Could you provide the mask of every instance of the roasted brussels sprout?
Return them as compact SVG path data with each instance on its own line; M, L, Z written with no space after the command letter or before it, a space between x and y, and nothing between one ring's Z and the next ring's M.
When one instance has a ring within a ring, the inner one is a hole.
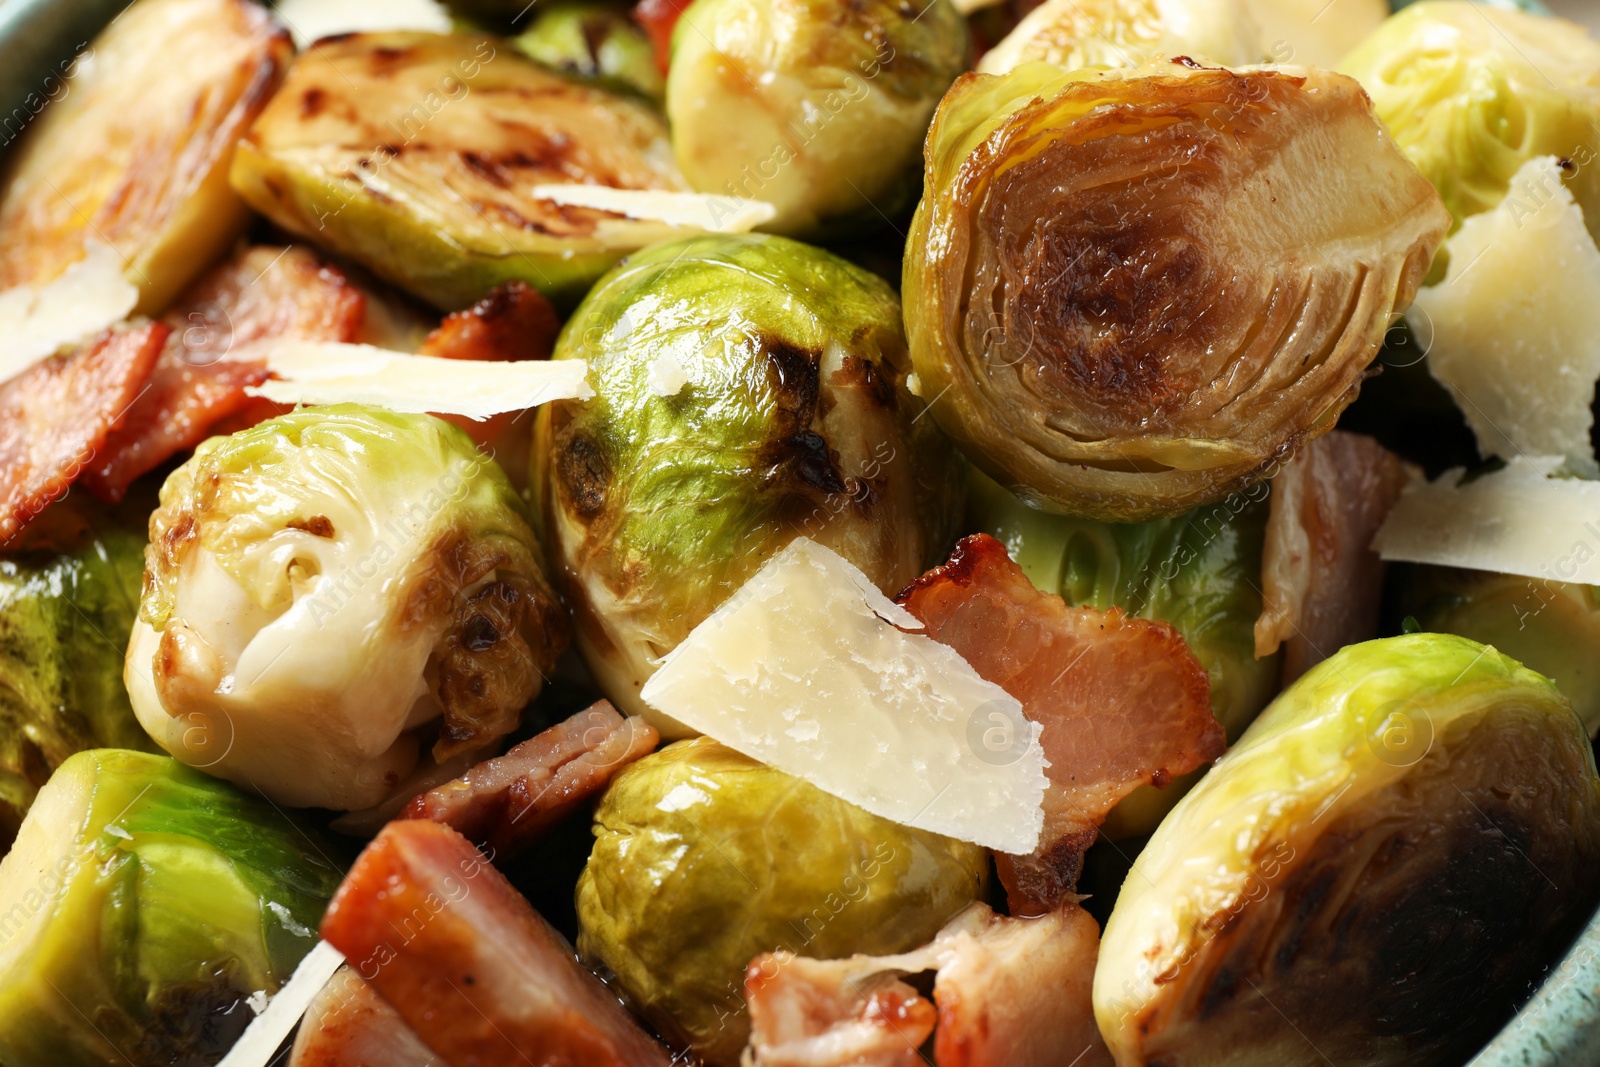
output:
M778 215L765 229L799 237L875 225L916 197L916 154L941 95L968 65L969 35L964 21L949 0L914 3L897 0L698 0L680 16L673 34L665 101L675 157L687 180L701 192L759 199L775 205Z
M578 884L579 950L588 960L606 966L649 1021L670 1038L690 1045L707 1063L723 1067L736 1064L749 1032L743 998L745 968L756 955L778 949L816 958L903 952L921 945L984 891L989 860L982 848L883 820L787 774L757 763L705 737L677 743L633 765L616 778L596 810L596 844Z
M124 257L127 278L140 289L139 312L155 315L235 240L248 221L248 212L227 183L235 143L275 90L293 50L288 37L261 6L244 0L140 0L115 20L53 90L49 106L33 97L43 112L7 167L8 182L0 196L0 288L49 282L85 255L85 240L109 243Z
M1461 1063L1510 1012L1544 967L1592 913L1600 890L1600 780L1583 726L1553 683L1491 648L1454 635L1414 634L1350 646L1313 668L1276 700L1164 821L1134 865L1105 928L1093 991L1097 1019L1119 1065L1436 1065Z
M553 4L537 6L532 25L514 40L514 44L530 57L569 76L615 90L630 91L653 100L661 100L665 85L651 43L642 30L629 18L627 7L604 0L559 0Z
M1136 67L1161 57L1174 58L1181 55L1230 67L1258 62L1267 58L1245 0L1180 0L1176 3L1153 0L1048 0L1028 13L1002 41L983 55L976 69L986 74L1002 74L1025 62L1046 61L1067 69Z
M514 729L566 640L566 620L547 583L522 503L494 462L481 455L461 431L435 418L341 405L303 410L203 444L162 486L160 507L152 516L145 591L127 655L125 676L138 720L162 747L180 759L289 805L361 810L383 801L418 766L428 742L437 763L476 754Z
M242 1002L256 994L276 992L317 940L316 927L340 876L311 832L264 803L163 756L99 748L70 757L44 788L0 870L0 1058L10 1067L196 1067L217 1062L253 1016Z
M124 649L137 612L143 570L144 536L73 497L47 511L29 531L29 548L0 556L0 854L9 845L37 792L57 766L79 750L103 747L145 749L151 745L134 716L120 675Z
M1262 47L1274 62L1331 68L1348 52L1387 18L1391 11L1387 0L1244 0L1259 30Z
M1600 174L1596 173L1595 125L1600 119L1600 47L1581 26L1568 21L1460 0L1430 0L1409 6L1387 20L1337 65L1360 81L1397 144L1439 191L1455 222L1495 206L1506 196L1512 177L1529 159L1550 154L1577 164L1568 186L1583 207L1591 231L1600 239Z
M906 358L897 301L887 283L829 254L778 236L698 237L648 249L602 280L577 310L559 338L554 358L586 358L596 399L549 404L538 413L534 482L543 488L551 548L577 618L578 644L608 698L628 713L649 713L638 693L663 657L780 549L803 534L841 554L892 596L946 548L959 518L960 468L919 401L905 389ZM654 717L666 736L683 736L682 726Z
M980 468L1037 507L1104 520L1132 522L1171 516L1217 500L1266 476L1304 440L1325 431L1353 397L1395 311L1409 303L1450 223L1436 193L1388 140L1356 82L1322 70L1289 68L1230 71L1175 62L1129 71L1063 71L1047 64L1026 64L1001 77L966 77L945 97L928 138L926 192L913 222L902 290L914 370L934 416Z
M539 184L591 183L629 189L684 189L669 160L665 124L645 104L562 78L491 37L400 33L352 34L323 42L297 60L283 88L240 145L232 171L233 185L250 205L290 231L355 260L376 274L447 311L468 306L497 285L518 278L557 300L575 298L624 253L680 233L667 224L540 200L531 191Z
M1573 705L1592 737L1600 732L1600 589L1590 586L1522 576L1418 565L1404 569L1399 600L1401 614L1415 618L1423 630L1460 635L1488 644L1550 678Z

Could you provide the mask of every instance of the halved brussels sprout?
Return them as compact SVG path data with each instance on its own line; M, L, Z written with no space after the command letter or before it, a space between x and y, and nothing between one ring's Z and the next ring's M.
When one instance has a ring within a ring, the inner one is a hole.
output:
M1355 393L1394 312L1410 302L1450 221L1435 192L1389 141L1355 81L1323 70L1291 68L1230 71L1175 62L1128 71L1063 71L1047 64L1026 64L1001 77L966 77L945 97L928 138L926 192L913 223L903 285L912 362L934 417L980 468L1038 508L1112 521L1142 521L1179 514L1264 478L1304 440L1327 430Z
M121 677L122 656L137 613L146 537L73 496L45 512L28 533L30 547L0 556L0 855L10 843L41 786L61 763L80 750L103 747L144 749L152 746L134 716Z
M892 596L947 546L960 513L961 469L919 401L905 390L906 358L898 303L887 283L825 252L778 236L698 237L655 247L633 257L597 285L564 328L553 358L585 358L596 399L551 404L539 411L534 452L535 483L543 492L551 548L577 618L577 642L607 697L628 713L649 714L666 736L684 736L683 726L660 718L639 700L639 690L666 654L794 537L805 535L841 554Z
M127 278L140 289L139 313L155 315L240 235L249 213L227 184L235 143L273 94L293 51L288 37L261 6L244 0L141 0L117 18L84 55L68 66L66 81L47 80L50 101L8 165L6 187L0 195L0 288L49 282L84 256L86 240L111 244L124 258Z
M709 1065L736 1065L750 1030L744 1003L745 968L756 955L780 949L815 958L906 952L930 940L943 924L984 892L988 857L980 847L889 822L704 737L672 745L632 765L615 779L596 811L595 847L578 885L579 951L610 970L634 1004L665 1036L692 1047Z
M799 236L817 236L825 230L873 228L916 197L916 156L940 96L968 65L970 45L966 24L949 0L853 0L697 0L679 17L673 36L665 99L675 156L687 180L701 192L758 199L775 205L778 215L764 229Z
M1255 63L1268 58L1261 46L1260 33L1244 0L1048 0L1028 13L1002 41L983 55L976 69L985 74L1002 74L1025 62L1046 61L1070 70L1086 67L1121 68L1136 67L1161 57L1189 56L1195 60L1229 66Z
M125 678L138 720L163 748L185 762L250 787L285 805L363 810L384 801L419 765L426 747L441 766L466 761L514 729L566 641L566 617L548 586L522 503L494 462L480 454L461 430L433 418L342 404L299 411L202 444L162 487L160 508L152 515L145 592L127 653Z
M500 283L520 279L555 299L573 299L623 254L680 232L662 223L628 219L595 209L558 205L531 195L536 185L586 183L630 189L685 189L670 160L663 120L643 103L561 78L492 37L393 32L349 35L324 41L297 60L282 90L238 147L232 183L248 203L281 226L363 265L378 275L447 311L468 306Z
M1278 1067L1334 1063L1420 1067L1460 1063L1505 1019L1548 963L1592 913L1600 890L1600 784L1588 738L1570 704L1548 680L1487 646L1453 635L1416 634L1352 645L1310 670L1263 713L1235 746L1168 816L1134 864L1104 931L1094 986L1095 1015L1119 1065Z
M650 39L629 17L627 6L603 0L559 0L555 3L536 6L532 25L514 40L515 46L533 59L564 74L615 90L630 91L659 102L664 92L664 83Z
M1568 185L1582 206L1591 231L1600 241L1600 174L1596 173L1595 123L1600 122L1600 46L1581 25L1564 20L1460 0L1431 0L1409 6L1388 19L1338 63L1339 69L1360 81L1396 143L1436 187L1457 224L1467 216L1492 208L1506 196L1512 177L1529 160L1546 154L1568 159L1577 165Z
M312 832L266 804L165 757L108 748L79 753L63 764L39 796L10 854L0 864L0 1058L10 1067L193 1067L218 1061L253 1017L245 999L278 990L317 940L316 925L341 876Z
M1456 634L1488 644L1550 678L1571 702L1592 736L1600 733L1600 590L1593 586L1503 574L1419 565L1407 568L1400 583L1400 614L1416 618L1423 630Z

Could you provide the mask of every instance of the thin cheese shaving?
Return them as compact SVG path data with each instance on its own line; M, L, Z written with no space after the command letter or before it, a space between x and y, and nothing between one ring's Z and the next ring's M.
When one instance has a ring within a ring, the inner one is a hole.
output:
M317 995L344 963L344 956L328 942L318 941L316 945L302 960L288 981L269 1001L266 1007L249 1025L217 1067L267 1067L285 1039L302 1018Z
M93 336L129 317L138 302L138 288L124 278L122 257L106 245L94 241L87 246L85 258L71 266L57 279L41 287L19 286L0 293L0 382L8 381L65 346Z
M747 232L775 217L777 208L764 201L731 196L630 189L581 184L538 185L530 191L535 198L559 205L584 207L620 214L632 219L661 222L673 227L716 233L738 233Z
M1041 803L1048 784L1037 724L1029 723L1033 738L1015 757L997 761L981 741L994 722L1026 723L1019 701L983 678L953 649L919 633L921 622L883 595L862 572L828 549L801 537L782 551L670 653L640 693L645 702L697 731L887 819L1011 853L1030 854L1038 844L1043 822Z
M1458 567L1564 582L1600 584L1600 482L1548 476L1562 465L1561 457L1517 458L1503 469L1464 483L1462 469L1451 470L1432 483L1419 482L1408 488L1376 536L1373 546L1383 559Z
M587 364L580 360L536 360L505 362L461 360L404 354L366 345L304 342L283 342L231 352L229 359L262 361L276 377L247 392L283 404L365 403L401 412L453 414L481 420L500 413L535 407L558 399L589 399L595 395L587 380Z
M345 33L407 30L446 34L453 30L449 11L436 0L278 0L275 9L278 16L289 28L297 48L303 50L312 43L325 37Z

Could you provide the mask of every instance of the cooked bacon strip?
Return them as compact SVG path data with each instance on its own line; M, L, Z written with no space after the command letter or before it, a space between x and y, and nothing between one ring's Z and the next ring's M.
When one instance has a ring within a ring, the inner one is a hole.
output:
M1344 646L1376 637L1385 566L1370 545L1409 479L1405 463L1369 437L1335 430L1305 446L1273 481L1263 559L1263 611L1255 626L1257 658L1271 654L1282 644L1284 650L1283 681L1285 685Z
M946 926L928 946L899 956L814 960L782 952L760 955L747 967L746 988L752 1031L746 1055L746 1067L914 1067L921 1062L919 1048L933 1031L937 1067L1108 1067L1112 1061L1095 1024L1090 995L1100 933L1093 919L1071 900L1046 915L1029 919L997 916L984 904L974 904ZM934 970L937 1011L900 977Z
M578 963L569 945L464 837L448 827L424 819L390 823L359 857L335 895L321 926L321 935L349 958L351 968L374 988L426 1045L455 1067L471 1064L582 1064L594 1067L668 1067L670 1054L638 1025L609 990Z
M163 323L110 329L82 348L46 359L0 385L0 542L11 539L49 504L67 491L83 470L104 448L109 435L142 393L170 330Z
M312 1002L300 1024L289 1061L289 1067L447 1067L445 1060L427 1048L396 1012L348 967L341 968Z
M899 602L926 625L928 634L958 651L982 677L1000 686L1022 703L1024 716L1043 725L1041 739L1051 784L1044 797L1045 823L1040 848L1029 857L996 857L1013 914L1038 914L1051 910L1072 892L1081 866L1081 858L1110 809L1141 784L1160 785L1222 755L1225 734L1210 712L1208 676L1175 629L1166 623L1126 617L1119 609L1070 608L1060 597L1039 592L996 539L980 533L960 541L947 563L925 574L899 595Z
M479 764L459 778L414 798L403 810L402 819L426 819L449 825L470 839L486 843L497 856L528 846L604 788L616 773L654 749L660 735L641 718L623 718L604 700L516 746L500 757Z
M135 479L204 440L220 420L242 410L250 401L244 389L267 379L262 365L225 359L231 350L272 338L330 341L353 341L363 326L366 299L341 272L302 247L245 249L204 276L183 295L164 318L172 330L146 391L106 442L103 451L84 476L85 486L103 500L119 501Z

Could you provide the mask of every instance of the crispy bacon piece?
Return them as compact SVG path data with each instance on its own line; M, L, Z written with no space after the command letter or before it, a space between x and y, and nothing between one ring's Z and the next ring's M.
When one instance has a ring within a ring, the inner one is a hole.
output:
M102 500L119 501L134 480L210 436L217 422L244 409L251 402L244 390L268 377L262 365L224 359L231 350L274 337L316 341L353 341L363 326L366 299L337 268L325 264L307 248L256 247L243 250L198 280L164 317L172 332L150 379L150 386L129 411L122 425L107 438L103 451L82 477L87 488Z
M444 1059L428 1049L392 1007L347 967L341 968L311 1003L298 1029L288 1067L448 1067Z
M652 43L658 67L662 75L666 76L669 71L672 35L679 18L693 0L641 0L634 9L632 17L645 31Z
M423 819L390 823L362 853L337 891L322 923L321 936L346 955L352 969L378 992L425 1044L452 1065L527 1063L595 1067L668 1067L670 1054L643 1030L602 983L579 964L571 948L466 839L449 827Z
M1263 559L1263 612L1254 626L1258 659L1284 647L1283 681L1285 685L1344 646L1376 637L1385 566L1369 546L1410 478L1404 463L1370 437L1334 430L1305 446L1273 481Z
M917 579L897 600L926 625L928 635L954 648L984 677L1020 700L1025 716L1043 726L1041 738L1051 783L1044 800L1045 824L1039 850L1029 857L996 857L1014 915L1049 912L1073 891L1083 852L1094 840L1098 827L1115 804L1142 784L1160 785L1222 755L1226 740L1210 709L1208 676L1175 629L1166 623L1126 617L1121 611L1070 607L1059 597L1038 591L995 539L980 533L958 543L948 562Z
M164 323L110 329L86 346L48 358L0 385L0 541L10 540L51 502L65 493L87 465L103 452L109 436L142 394L170 330Z
M604 788L617 772L653 750L660 736L643 718L624 718L604 699L509 750L505 755L479 764L459 778L414 798L403 810L402 819L427 819L449 825L473 841L485 842L497 856L529 845Z
M746 1055L746 1067L914 1067L921 1062L919 1048L933 1031L937 1067L1109 1067L1112 1061L1096 1027L1090 996L1100 933L1093 919L1071 900L1046 915L1032 918L997 917L985 904L974 904L948 924L928 946L899 956L814 960L782 952L760 955L747 967L746 988L752 1031ZM900 978L935 970L934 1008Z

